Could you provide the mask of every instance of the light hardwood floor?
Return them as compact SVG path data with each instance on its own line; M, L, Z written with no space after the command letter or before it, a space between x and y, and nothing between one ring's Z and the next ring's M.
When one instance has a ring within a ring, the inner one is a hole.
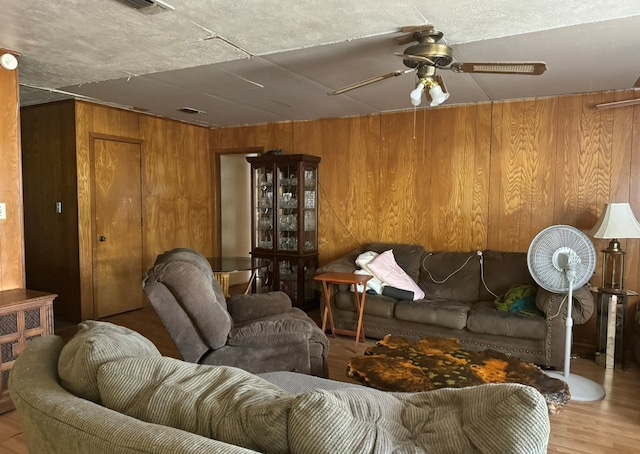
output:
M604 385L608 396L602 401L587 403L571 402L567 408L551 418L552 430L548 453L640 453L640 369L634 362L624 370L607 371L597 365L591 360L586 358L572 360L572 372L589 378ZM140 310L104 319L134 329L152 340L165 356L181 357L153 309L147 308ZM0 415L0 454L27 454L28 452L23 440L20 420L17 412L13 411ZM346 375L346 362L355 355L353 338L339 336L331 339L329 361L330 378L341 381L352 381ZM64 338L69 338L76 329L71 327L55 330ZM357 353L362 354L366 346L373 345L374 340L368 338L365 345L360 345ZM309 314L318 322L319 316L318 311L313 311Z

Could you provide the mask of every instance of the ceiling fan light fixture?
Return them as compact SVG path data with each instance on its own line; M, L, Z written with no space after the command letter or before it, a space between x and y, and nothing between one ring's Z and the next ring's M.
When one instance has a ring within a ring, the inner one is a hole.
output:
M425 89L425 83L422 81L420 81L414 90L411 91L410 96L411 101L412 105L418 107L421 103L422 95Z
M429 89L428 92L431 99L430 106L435 107L440 105L446 101L449 98L450 94L444 90L440 84L434 80L428 80L426 84Z

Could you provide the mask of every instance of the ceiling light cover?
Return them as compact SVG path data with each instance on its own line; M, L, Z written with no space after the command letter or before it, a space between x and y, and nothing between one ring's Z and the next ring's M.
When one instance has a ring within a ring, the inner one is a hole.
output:
M429 89L429 94L431 98L430 106L434 107L438 106L446 101L450 97L449 93L443 91L441 86L436 83Z
M417 86L414 90L411 91L410 96L411 101L412 105L418 107L421 103L421 99L425 88L425 84L423 82L419 82Z
M5 53L0 56L0 64L4 69L12 71L16 69L18 66L18 61L15 56L9 53Z

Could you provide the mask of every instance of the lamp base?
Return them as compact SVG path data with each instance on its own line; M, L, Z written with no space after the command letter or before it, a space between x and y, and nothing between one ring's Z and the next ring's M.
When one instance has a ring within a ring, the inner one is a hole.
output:
M582 402L588 402L600 400L604 398L606 394L605 389L599 384L591 380L581 376L573 374L570 374L566 376L563 373L551 371L544 371L548 376L562 380L568 384L571 395L571 400Z

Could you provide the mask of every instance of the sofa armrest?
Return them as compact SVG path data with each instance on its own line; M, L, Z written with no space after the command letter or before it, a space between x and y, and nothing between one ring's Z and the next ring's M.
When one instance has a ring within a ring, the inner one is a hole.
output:
M587 286L585 286L573 290L573 308L572 313L573 323L578 325L586 323L593 314L595 306L593 295ZM544 312L547 320L559 314L562 309L559 305L557 299L564 304L567 295L554 293L548 291L542 288L539 288L536 299L536 304L539 309Z
M355 262L356 258L363 252L364 252L363 248L359 248L352 250L340 257L316 269L316 274L319 274L327 272L352 273L358 268Z
M231 317L236 324L259 319L270 316L285 313L291 310L292 306L291 300L287 294L281 291L274 291L272 292L236 295L227 300L227 308Z
M328 272L347 273L352 273L360 268L355 263L356 258L365 251L362 247L356 249L352 250L340 257L320 267L315 270L315 275L317 275ZM319 281L314 281L314 289L322 293L322 285ZM339 288L344 289L349 287L346 285L340 285Z
M228 345L243 347L256 347L266 345L283 344L308 343L308 339L312 334L312 328L309 323L302 320L288 319L268 320L264 320L246 324L233 329L229 332Z

